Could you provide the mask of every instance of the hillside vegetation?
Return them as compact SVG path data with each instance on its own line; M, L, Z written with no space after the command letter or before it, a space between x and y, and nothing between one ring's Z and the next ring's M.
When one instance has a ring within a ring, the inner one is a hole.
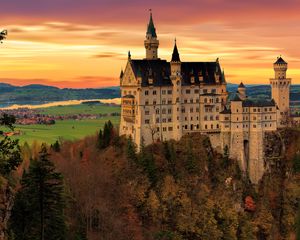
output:
M51 153L51 158L55 163L59 172L63 173L70 198L69 207L67 213L67 223L69 230L68 239L129 239L145 240L156 239L187 239L208 239L296 239L296 233L299 229L300 219L299 205L300 187L300 131L287 131L282 133L286 140L286 156L271 165L258 186L251 185L248 179L240 171L236 162L228 158L226 149L223 156L214 152L207 137L199 135L191 135L183 137L179 142L171 141L164 143L156 143L147 147L142 147L140 154L136 154L134 146L130 139L120 138L111 130L109 139L106 130L98 136L89 137L76 142L65 142L57 149Z

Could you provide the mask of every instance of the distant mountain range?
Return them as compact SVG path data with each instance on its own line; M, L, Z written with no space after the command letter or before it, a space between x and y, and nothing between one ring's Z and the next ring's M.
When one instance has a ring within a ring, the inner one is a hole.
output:
M0 83L0 107L2 107L14 104L40 104L50 102L59 101L93 99L101 99L120 98L120 89L118 86L114 87L98 88L89 88L79 89L65 88L61 89L56 87L36 84L29 85L23 86L15 86L10 84L4 83ZM270 98L271 94L271 90L270 85L246 85L247 89L247 94L249 98L256 99L261 99ZM300 101L300 85L292 85L290 97L291 97L291 101ZM236 92L238 85L229 83L228 82L227 87L228 91L232 93Z
M36 84L29 85L23 86L15 86L10 84L4 83L0 83L0 107L2 107L14 104L39 104L57 101L77 100L92 99L103 99L116 98L120 97L120 88L118 87L97 88L75 89L69 88L65 88L61 89L56 87Z

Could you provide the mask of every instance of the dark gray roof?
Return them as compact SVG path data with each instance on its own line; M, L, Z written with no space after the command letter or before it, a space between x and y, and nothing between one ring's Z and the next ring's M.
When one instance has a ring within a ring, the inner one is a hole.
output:
M244 108L245 107L274 107L275 105L275 101L273 99L269 101L268 100L262 101L254 101L247 99L245 100L244 100L242 104Z
M238 87L239 88L245 88L245 85L241 82Z
M173 51L172 56L172 57L171 61L174 62L180 62L180 58L179 53L177 47L176 40L175 43Z
M242 101L237 93L236 93L231 101Z
M165 60L158 59L152 60L145 59L141 60L129 60L136 77L142 77L142 86L148 86L148 78L151 73L153 80L153 86L165 86L172 85L170 78L170 63ZM225 79L222 75L221 69L219 63L215 62L181 62L182 85L191 85L191 77L193 76L195 80L195 84L200 84L199 76L203 76L203 84L216 84L215 71L220 77L220 83L225 83Z
M278 57L276 62L273 64L287 64L287 62L285 62L281 56L279 57Z
M149 23L147 29L147 34L151 34L152 37L157 37L156 32L156 30L154 26L152 15L152 13L150 13L150 18Z

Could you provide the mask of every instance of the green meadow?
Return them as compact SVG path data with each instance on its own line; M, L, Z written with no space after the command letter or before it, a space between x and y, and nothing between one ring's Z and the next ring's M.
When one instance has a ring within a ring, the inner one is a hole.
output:
M119 116L115 117L106 117L101 119L89 120L62 120L56 121L56 124L52 125L16 125L15 130L21 130L21 136L15 136L11 137L19 139L21 144L27 142L30 144L35 141L42 143L44 142L49 144L53 143L57 140L61 139L66 140L73 140L80 139L86 136L94 134L101 129L106 121L111 120L114 125L119 125Z
M106 121L110 120L115 126L119 126L120 116L108 116L98 119L69 120L57 120L54 125L45 125L41 124L31 125L15 125L15 131L20 130L20 135L11 137L14 139L19 139L21 145L25 142L31 144L35 141L42 143L44 142L48 144L54 143L55 141L60 139L65 140L75 140L83 138L86 136L95 134L97 132L103 127ZM39 109L40 112L44 114L59 115L88 114L95 114L116 113L120 113L120 107L115 106L89 105L79 104L81 105L51 107L47 108Z
M120 107L118 106L114 106L96 105L98 104L92 105L84 104L80 104L78 105L73 105L59 106L44 108L38 109L42 114L57 115L63 115L84 114L99 114L99 113L103 114L116 113L120 113Z

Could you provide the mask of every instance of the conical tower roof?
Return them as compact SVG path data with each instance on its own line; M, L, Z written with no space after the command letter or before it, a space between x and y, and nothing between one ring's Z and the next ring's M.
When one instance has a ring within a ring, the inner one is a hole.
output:
M175 43L172 55L172 57L171 61L174 62L180 62L180 58L176 42L176 41L175 39Z
M154 25L152 16L152 12L150 12L150 18L147 29L147 34L150 34L151 36L156 38L157 37L156 32L156 30Z

